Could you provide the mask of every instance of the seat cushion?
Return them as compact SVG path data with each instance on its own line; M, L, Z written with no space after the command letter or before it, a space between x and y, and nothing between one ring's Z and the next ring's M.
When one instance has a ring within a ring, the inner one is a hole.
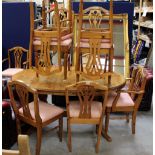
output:
M102 38L101 43L109 43L110 41L110 39L103 39ZM84 42L89 42L89 39L82 39L79 41Z
M73 33L69 33L71 34L68 34L64 36L61 37L61 41L69 39L73 37ZM51 39L57 41L57 38L53 38Z
M102 103L97 101L93 101L91 107L91 118L99 118L101 116L102 112ZM80 105L79 101L71 101L69 107L70 117L75 117L73 118L77 117L75 118L79 117L80 111Z
M72 39L70 38L62 41L61 42L61 46L69 46L70 48L72 41ZM41 45L41 43L40 39L35 40L33 41L33 45ZM50 45L56 46L57 44L58 46L58 42L56 41L52 41L52 39Z
M23 69L19 68L9 68L3 71L2 72L2 76L4 77L8 77L13 78L11 77L19 72L23 71Z
M61 46L71 46L73 34L71 33L69 34L68 34L64 36L61 37ZM40 38L35 38L33 42L33 45L41 45L41 43ZM50 45L51 45L55 46L58 45L57 38L52 38L51 41Z
M112 47L111 43L109 42L104 42L102 43L101 41L101 47L100 48L104 49L108 49ZM88 42L80 42L80 47L83 48L89 48L90 46Z
M42 101L38 101L39 106L39 110L40 116L42 120L43 123L49 120L50 119L54 118L54 117L59 115L63 113L64 111L63 109L54 105L52 105ZM29 103L30 112L33 119L35 119L34 106L34 102L30 102L32 103ZM20 108L19 111L19 113L23 114L23 108Z
M117 108L122 107L133 107L134 106L134 102L133 101L128 93L121 93L117 103L116 106L116 108L119 107ZM112 107L112 103L113 103L115 96L116 98L116 93L111 93L108 95L107 106L108 107Z

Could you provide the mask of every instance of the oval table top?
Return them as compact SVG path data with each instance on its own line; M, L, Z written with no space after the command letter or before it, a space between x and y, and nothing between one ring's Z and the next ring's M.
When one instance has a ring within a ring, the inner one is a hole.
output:
M19 80L24 82L24 83L28 85L32 88L36 89L38 92L39 93L56 93L61 94L65 93L65 88L66 86L71 84L76 83L76 76L74 68L71 68L71 71L68 71L67 74L67 80L64 80L63 71L61 72L54 73L48 76L41 76L40 74L38 78L36 75L36 71L33 69L27 69L20 72L14 75L12 78L13 82L15 80ZM108 76L104 76L106 77L104 79L96 80L94 81L97 82L100 84L107 85L110 91L111 90L122 88L125 84L125 78L123 75L113 72L111 75L111 83L108 85ZM80 81L83 81L87 79L80 78Z

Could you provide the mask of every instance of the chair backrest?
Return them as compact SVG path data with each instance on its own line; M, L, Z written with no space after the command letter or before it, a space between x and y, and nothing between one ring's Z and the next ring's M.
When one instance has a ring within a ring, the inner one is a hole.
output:
M70 117L69 113L69 107L70 103L69 96L74 94L74 95L78 96L79 103L80 105L80 109L79 118L82 119L91 119L91 104L93 100L94 102L94 97L100 95L97 93L97 89L98 90L102 91L102 93L100 93L101 97L102 95L104 99L102 106L102 115L104 115L104 113L106 105L107 96L108 92L107 90L108 90L106 86L100 86L97 84L93 82L89 81L85 82L79 82L77 83L66 87L66 101L67 113L68 117Z
M14 62L14 67L17 68L23 68L24 57L26 57L26 62L25 60L26 64L24 65L29 65L26 63L28 63L27 59L28 61L28 53L29 55L28 50L24 49L23 47L17 46L18 47L14 47L8 50L8 57L9 67L10 69L13 65Z
M131 91L138 92L142 92L139 94L143 94L145 90L146 81L147 79L146 80L146 75L144 71L144 68L141 66L137 66L137 68L134 68L132 72L132 78L131 82L129 86L129 90ZM137 98L137 95L135 93L131 93L131 95L133 99Z
M86 32L89 33L92 31L98 31L103 33L99 34L102 36L102 39L106 39L106 38L110 39L111 43L113 40L113 0L110 0L110 9L108 10L104 9L106 8L96 6L90 7L84 10L83 7L83 0L80 0L79 13L79 33L78 40L79 42L81 38L84 38L88 36L85 36L82 34ZM88 23L87 21L87 27L85 26L84 22L87 16ZM108 23L108 26L103 26L105 22L105 19Z
M30 151L29 139L28 135L18 135L18 150L4 150L3 148L2 153L2 155L30 155L31 154Z
M34 35L33 33L34 37L41 39L39 41L40 46L39 51L36 51L35 56L35 64L37 73L43 75L50 75L52 72L52 65L50 55L51 48L51 44L52 38L57 38L58 34L58 32L56 31L46 31L38 30L34 30ZM60 44L58 43L58 48L57 53L59 53L58 55L60 55ZM59 62L58 61L58 66L61 67L61 63ZM59 42L59 40L57 41ZM33 46L35 46L34 44Z
M9 80L8 85L9 94L12 106L16 116L19 119L21 119L30 124L33 125L37 123L41 123L41 118L39 114L38 97L37 91L35 89L31 89L30 86L28 86L21 81L10 81ZM33 95L34 116L32 115L31 110L29 106L29 101L30 95ZM15 96L15 92L16 94L16 99Z
M59 27L60 25L60 28L68 28L71 34L73 32L74 20L74 12L72 11L72 7L71 0L69 0L68 4L69 4L68 8L60 7L62 8L57 8L58 4L57 6L57 2L54 3L56 3L55 8L54 13L51 20L53 21L53 23L52 27Z

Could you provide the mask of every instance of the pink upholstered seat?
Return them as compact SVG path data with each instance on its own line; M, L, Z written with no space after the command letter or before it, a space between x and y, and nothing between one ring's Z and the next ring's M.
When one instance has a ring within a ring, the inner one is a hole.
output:
M8 77L13 78L11 77L19 72L23 71L23 69L19 68L9 68L3 71L2 72L2 76L4 77Z
M108 49L112 47L110 46L112 46L110 42L109 43L107 42L103 43L101 43L101 49ZM90 46L88 42L80 42L80 47L83 48L89 48Z
M93 101L91 105L91 118L100 118L102 113L102 103L97 101ZM79 117L80 109L80 103L77 101L71 101L69 107L70 117Z
M102 38L101 43L110 43L110 39L103 39ZM89 39L81 39L81 42L89 42Z
M71 34L68 34L64 36L61 37L61 41L68 40L66 39L71 39L73 37L73 33L69 33ZM53 41L57 41L57 38L52 38Z
M72 38L73 34L71 33L72 34L68 34L66 35L61 37L61 46L71 46L72 40ZM33 45L41 45L41 41L40 38L35 38L33 42ZM57 44L58 46L57 38L52 38L51 41L50 45L56 46Z
M64 111L63 109L58 107L54 105L51 105L42 101L40 101L38 102L39 108L39 113L43 123L55 117L55 116L59 116L58 115L63 113ZM35 119L34 104L32 101L31 103L29 103L30 112L32 116L33 119ZM23 108L20 108L19 111L22 115L23 113Z
M119 107L117 108L122 107L133 107L134 106L134 102L133 101L128 93L121 93L116 105L116 107ZM107 107L112 107L112 102L113 104L114 99L116 96L116 94L114 93L110 93L108 97L107 103Z

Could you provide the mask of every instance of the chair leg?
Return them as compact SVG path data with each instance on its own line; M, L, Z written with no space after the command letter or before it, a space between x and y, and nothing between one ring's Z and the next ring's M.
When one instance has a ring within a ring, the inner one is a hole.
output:
M16 122L17 134L17 139L18 139L18 135L21 134L21 128L20 121L16 116ZM17 142L18 145L18 140Z
M76 47L76 65L75 69L76 71L80 71L80 59L79 48ZM76 82L79 82L79 74L76 74Z
M100 152L99 151L99 147L101 138L102 126L102 119L101 122L99 125L98 132L98 136L96 146L96 153Z
M72 152L72 148L71 135L71 128L69 120L67 122L68 136L68 146L69 152Z
M80 62L81 72L83 72L83 65L82 54L80 56Z
M135 130L136 120L136 115L137 111L134 111L132 114L132 134L135 134Z
M96 128L96 134L98 134L99 126L97 123Z
M66 51L64 54L64 78L66 81L67 77L67 59L68 53Z
M109 64L109 72L113 72L113 61L114 51L113 46L110 50Z
M41 127L37 127L37 137L36 150L36 155L40 155L41 144L42 136L42 128Z
M68 66L68 71L70 71L71 62L70 64L71 59L71 55L72 54L68 53L68 61L67 59L68 63L67 62Z
M129 113L126 114L126 120L128 124L129 122Z
M17 134L19 134L17 135L21 134L21 128L20 121L17 117L16 119Z
M60 142L62 142L63 132L63 117L62 117L60 118L59 119L59 138Z
M105 133L107 136L109 124L110 115L110 112L108 112L106 113L105 122Z

